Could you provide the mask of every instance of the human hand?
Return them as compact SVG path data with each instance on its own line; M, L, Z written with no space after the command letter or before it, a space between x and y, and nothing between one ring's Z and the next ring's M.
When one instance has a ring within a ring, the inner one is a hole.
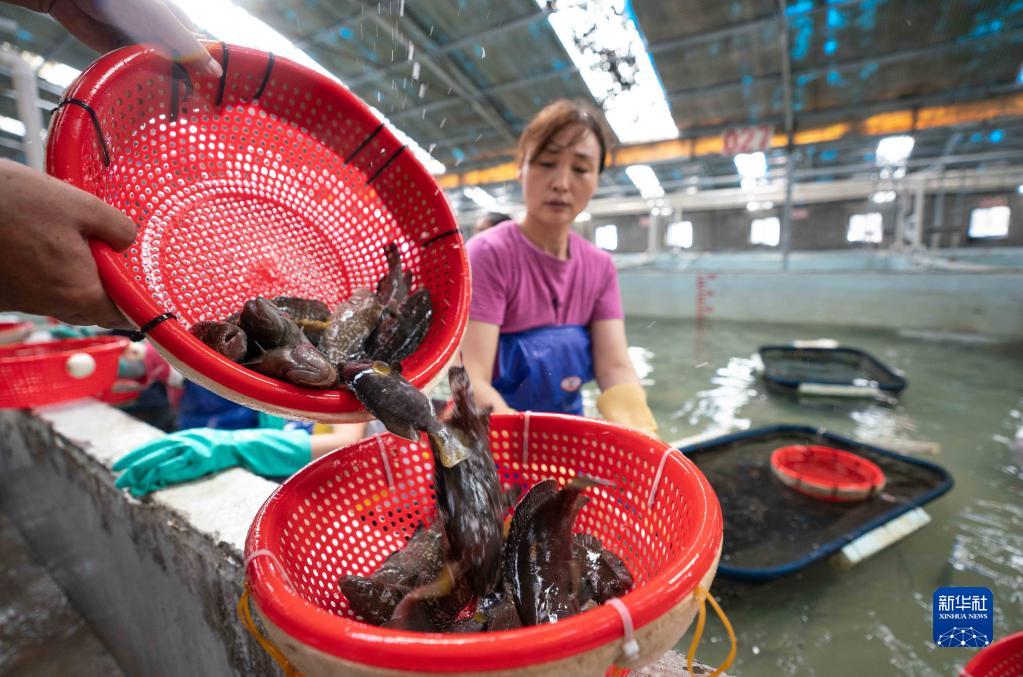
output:
M95 197L68 184L8 160L0 160L0 242L5 250L4 263L0 265L0 309L52 316L68 324L130 329L131 325L105 293L87 242L88 238L103 240L119 251L129 247L135 237L136 227L129 217Z
M236 466L241 466L256 474L271 477L283 477L294 473L311 460L310 434L302 431L268 430L261 429L241 430L220 430L208 428L196 428L173 433L146 444L118 460L113 467L114 472L125 471L116 481L117 488L128 488L134 496L142 496L160 488L192 480Z
M658 426L647 403L645 392L638 383L625 382L606 389L597 399L597 408L607 420L627 426L656 438Z
M204 70L214 77L220 77L223 69L206 51L197 40L190 22L180 9L163 0L9 0L14 3L42 13L48 13L84 44L102 53L133 43L146 43L162 47L169 55L176 54L184 63L192 63L199 70Z

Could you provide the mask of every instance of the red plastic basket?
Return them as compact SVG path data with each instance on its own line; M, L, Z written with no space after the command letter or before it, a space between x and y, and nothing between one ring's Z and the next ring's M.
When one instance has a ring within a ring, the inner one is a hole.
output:
M961 674L962 677L1018 677L1023 674L1023 630L997 641L979 651L967 664Z
M128 339L116 337L96 337L7 346L0 346L0 408L19 408L40 406L99 394L109 387L117 377L118 359L128 343ZM72 360L82 365L87 374L80 377L73 376L69 367Z
M837 502L856 501L865 499L878 493L883 489L886 479L883 471L874 463L856 454L835 448L819 445L791 445L776 449L771 456L770 463L775 476L785 484L795 490L815 498Z
M29 336L33 330L35 325L31 322L26 322L0 322L0 345L4 345L21 342Z
M313 391L262 376L220 356L187 333L195 321L223 319L255 296L291 295L318 299L330 305L346 299L355 288L374 285L386 269L385 245L397 241L405 269L412 272L415 286L429 289L433 302L433 322L419 349L403 362L405 376L418 388L428 387L455 351L466 324L469 294L468 265L456 223L443 194L427 171L358 99L336 81L289 60L248 48L209 42L207 49L224 66L224 79L188 72L153 50L137 46L117 50L98 59L73 83L53 120L47 146L48 172L96 195L131 216L140 227L135 244L121 255L99 241L91 244L105 288L124 313L147 332L154 344L184 375L237 402L281 415L324 421L364 420L366 413L348 390ZM150 324L170 312L177 320Z
M402 546L421 520L432 520L435 507L431 455L425 442L414 444L386 434L334 452L305 467L276 490L258 512L245 543L251 594L273 640L304 674L386 675L436 673L600 675L613 664L634 668L657 659L683 636L696 610L695 587L710 587L722 544L722 515L713 489L694 464L666 444L617 425L581 417L522 413L491 417L491 448L504 485L529 485L549 477L565 481L579 472L611 481L614 486L587 489L591 499L577 519L576 529L596 535L626 562L637 586L621 599L635 627L640 654L631 661L622 659L623 619L610 603L552 625L498 632L460 635L403 632L368 625L355 620L337 583L342 574L371 574L390 553Z

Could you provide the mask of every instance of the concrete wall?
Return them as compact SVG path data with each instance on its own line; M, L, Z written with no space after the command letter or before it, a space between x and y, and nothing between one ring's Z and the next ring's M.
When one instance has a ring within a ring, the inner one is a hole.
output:
M755 270L668 271L649 267L621 270L619 276L626 315L664 318L713 319L916 329L996 335L1023 339L1023 272L974 273L926 272L759 271Z

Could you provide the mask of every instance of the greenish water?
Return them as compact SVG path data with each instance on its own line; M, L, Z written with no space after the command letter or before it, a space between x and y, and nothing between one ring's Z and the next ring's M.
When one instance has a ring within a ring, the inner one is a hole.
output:
M965 337L897 333L827 327L714 322L699 328L691 321L631 320L627 324L630 352L648 388L648 397L664 439L672 440L713 430L724 432L782 422L820 426L847 436L867 436L884 448L883 439L932 441L941 445L941 453L921 457L943 466L955 477L955 488L925 507L933 522L846 572L823 561L787 578L757 586L740 586L717 580L714 587L739 636L739 658L729 672L736 675L883 675L942 676L956 674L976 650L937 648L931 640L932 594L940 586L985 586L995 593L995 639L1023 629L1023 453L1013 440L1023 433L1023 346ZM826 336L865 350L905 373L910 385L896 403L855 400L792 399L769 393L754 373L752 357L759 345ZM718 664L728 652L724 629L712 620L697 656L705 663ZM678 647L685 651L692 633ZM585 394L592 405L592 386Z

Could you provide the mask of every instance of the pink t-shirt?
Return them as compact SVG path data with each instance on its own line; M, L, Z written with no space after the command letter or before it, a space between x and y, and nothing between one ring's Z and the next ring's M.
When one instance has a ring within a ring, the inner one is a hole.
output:
M469 318L473 320L499 325L501 333L514 333L548 325L590 325L593 321L623 318L617 274L612 257L574 232L569 233L568 259L563 261L541 250L528 240L515 221L505 221L471 238L467 244L472 276L472 294Z

